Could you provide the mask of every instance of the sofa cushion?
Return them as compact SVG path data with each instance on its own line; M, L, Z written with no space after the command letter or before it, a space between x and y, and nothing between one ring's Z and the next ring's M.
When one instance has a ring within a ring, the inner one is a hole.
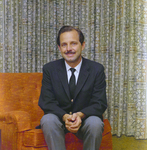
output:
M46 142L45 141L43 133L41 129L31 129L33 130L26 131L24 132L23 145L25 146L38 147L47 146Z
M104 119L103 121L104 123L104 127L103 136L104 136L109 133L111 132L111 127L109 122L108 119Z

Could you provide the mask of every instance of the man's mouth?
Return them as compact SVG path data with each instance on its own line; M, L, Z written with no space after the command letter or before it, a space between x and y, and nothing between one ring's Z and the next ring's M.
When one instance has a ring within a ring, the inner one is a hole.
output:
M71 55L76 54L74 53L76 52L70 51L66 52L65 54L70 56Z

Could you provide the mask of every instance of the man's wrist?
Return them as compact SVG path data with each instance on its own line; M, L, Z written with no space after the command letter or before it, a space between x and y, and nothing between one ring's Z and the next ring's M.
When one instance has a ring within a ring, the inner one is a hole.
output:
M69 114L64 114L62 118L63 121L65 122L65 121L69 116Z
M81 112L77 112L76 114L82 119L86 117L86 115L85 114Z

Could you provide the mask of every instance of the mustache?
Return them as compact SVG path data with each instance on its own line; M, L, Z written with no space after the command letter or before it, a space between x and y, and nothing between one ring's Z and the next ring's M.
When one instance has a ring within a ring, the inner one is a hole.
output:
M66 54L74 54L75 52L71 50L72 51L68 51L64 53Z

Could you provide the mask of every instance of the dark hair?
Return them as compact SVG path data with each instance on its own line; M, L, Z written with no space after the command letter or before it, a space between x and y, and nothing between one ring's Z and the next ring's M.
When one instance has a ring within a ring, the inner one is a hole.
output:
M82 45L84 41L84 36L82 32L79 28L77 28L70 26L62 26L58 33L57 39L57 43L59 47L60 45L60 35L65 32L69 32L74 30L78 32L79 36L79 40L81 44Z

